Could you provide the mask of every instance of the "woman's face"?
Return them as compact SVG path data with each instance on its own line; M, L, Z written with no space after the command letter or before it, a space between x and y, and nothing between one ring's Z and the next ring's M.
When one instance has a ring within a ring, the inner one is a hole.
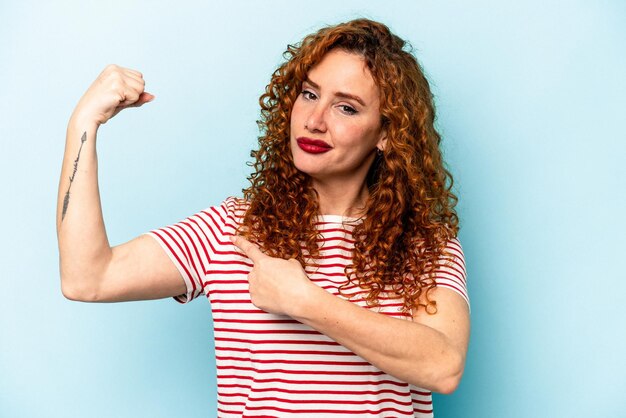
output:
M307 80L303 82L302 89L293 106L290 124L290 144L296 168L318 180L357 180L363 183L368 170L374 159L376 148L384 149L385 134L381 127L381 118L379 110L379 91L362 57L336 48L327 53L320 62L309 71Z

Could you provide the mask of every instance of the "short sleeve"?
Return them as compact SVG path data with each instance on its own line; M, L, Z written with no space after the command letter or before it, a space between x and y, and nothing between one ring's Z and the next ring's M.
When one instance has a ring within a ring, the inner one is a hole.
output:
M235 199L230 197L220 205L207 208L174 224L149 231L144 235L149 235L156 239L180 273L186 285L186 293L174 297L175 300L181 303L187 303L204 293L204 289L208 267L214 257L216 250L230 243L229 236L234 233L234 228L232 211Z
M461 244L457 237L447 242L445 253L441 258L435 274L435 279L437 286L448 288L458 293L467 303L469 308L470 303L466 283L467 278L465 260Z

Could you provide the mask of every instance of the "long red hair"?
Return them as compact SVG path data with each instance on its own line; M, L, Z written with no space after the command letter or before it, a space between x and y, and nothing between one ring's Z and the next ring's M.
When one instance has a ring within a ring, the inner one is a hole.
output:
M363 219L353 230L355 244L352 263L345 269L348 280L343 288L355 282L366 291L368 304L375 306L381 293L389 293L404 299L403 312L409 312L424 307L428 313L436 313L436 304L429 296L429 291L436 286L433 274L442 259L446 259L445 246L458 232L458 218L454 210L457 200L452 191L452 176L444 166L439 146L441 139L434 126L435 109L428 81L406 42L394 34L383 24L366 19L359 19L324 28L304 38L298 45L289 45L284 54L286 61L274 72L265 92L259 99L261 110L259 149L251 152L254 171L249 178L250 186L242 191L249 206L239 232L259 244L270 255L283 258L295 258L305 265L320 254L317 242L319 235L315 225L319 202L309 176L295 168L290 147L290 122L291 110L310 69L329 51L336 48L357 54L363 58L379 89L381 122L387 133L387 141L383 155L376 158L367 176L369 194Z

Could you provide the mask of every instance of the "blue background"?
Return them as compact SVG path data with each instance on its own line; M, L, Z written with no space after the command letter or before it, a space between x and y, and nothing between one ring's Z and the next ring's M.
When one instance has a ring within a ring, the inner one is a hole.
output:
M127 1L67 2L0 1L0 179L2 202L0 337L0 417L209 417L215 414L215 383L209 305L204 299L182 307L172 300L113 304L84 304L65 300L60 292L55 224L56 199L67 121L77 101L106 64L113 63L140 70L156 100L142 108L122 112L99 130L100 187L109 240L116 245L154 228L169 224L241 191L249 170L245 164L257 137L258 99L286 46L322 26L364 16L383 21L414 46L435 92L446 158L455 177L472 302L472 334L464 379L454 395L434 397L437 417L626 417L626 326L624 255L625 209L626 3L621 1L519 2L336 1L204 2Z

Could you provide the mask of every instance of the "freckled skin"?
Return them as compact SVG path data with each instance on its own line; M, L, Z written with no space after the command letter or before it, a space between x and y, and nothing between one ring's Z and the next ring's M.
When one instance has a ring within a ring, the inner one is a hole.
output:
M375 156L376 148L384 149L385 132L381 128L381 118L379 110L379 91L362 57L358 55L339 50L333 50L324 56L322 60L309 71L308 77L317 87L306 81L302 84L302 92L294 103L291 118L291 146L295 167L313 177L314 181L323 182L340 180L360 187ZM309 154L298 147L296 139L301 136L326 141L333 149L323 154ZM359 96L364 105L353 99L337 96L338 92Z

